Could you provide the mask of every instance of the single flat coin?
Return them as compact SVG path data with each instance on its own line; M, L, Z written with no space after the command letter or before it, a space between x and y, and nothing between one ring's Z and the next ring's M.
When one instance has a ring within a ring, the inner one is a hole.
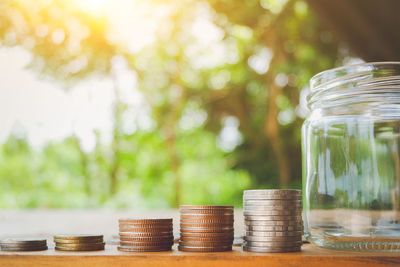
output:
M243 206L275 206L279 207L283 206L286 207L302 207L302 201L300 200L264 200L260 199L256 200L252 200L244 199L243 202Z
M230 251L232 250L232 246L218 247L198 247L182 246L178 246L178 250L180 251L191 252L219 252Z
M254 214L265 215L284 216L301 216L302 214L302 210L282 210L276 211L278 210L259 209L244 209L243 211L244 215L250 214L250 215Z
M119 230L121 232L154 232L165 233L169 233L173 231L172 227L170 228L142 228L124 227L120 227Z
M259 205L244 205L243 208L243 210L261 210L280 211L302 211L303 209L300 205L298 206L277 206Z
M184 232L203 233L210 233L214 232L221 233L227 233L232 232L233 234L234 228L232 227L228 227L210 228L206 228L200 227L194 228L196 227L181 227L180 229L181 233Z
M256 247L242 246L244 247L242 247L244 251L253 252L272 253L278 253L293 252L297 252L301 251L301 247L298 247L274 248Z
M103 246L93 247L85 247L77 248L61 246L57 246L56 245L55 250L66 251L98 251L103 250L105 249L104 244Z
M303 231L296 231L278 232L274 231L270 232L262 231L247 231L245 232L246 236L258 236L275 237L294 236L300 236L300 238L303 234Z
M257 220L268 221L295 221L299 223L302 223L302 216L284 216L266 215L246 215L248 214L244 215L247 220L253 221Z
M233 210L234 208L234 206L218 205L180 205L180 209L182 210L183 209L197 209L195 210L200 209L202 210L207 209L216 209Z
M41 245L46 245L47 241L46 239L42 239L24 238L8 238L0 240L0 245L17 244L24 244Z
M215 233L217 232L210 233L206 233L188 232L181 232L180 235L181 238L191 237L196 238L196 237L209 238L232 238L234 237L233 232L221 233Z
M71 248L79 249L94 248L104 247L105 243L103 242L101 243L86 243L88 244L81 243L77 244L65 243L56 243L56 247Z
M140 218L122 218L118 220L120 224L121 223L126 223L145 224L171 224L173 223L173 219L171 218L150 218L146 219Z
M273 248L290 247L298 247L302 245L302 241L296 242L257 242L245 241L244 240L243 245L250 247L264 247Z
M233 244L233 242L232 241L222 242L224 241L218 242L210 242L192 241L188 241L184 240L186 241L179 241L179 245L181 246L198 247L219 247L232 246Z
M300 236L245 236L242 238L246 241L265 242L271 242L275 241L280 242L298 242L302 240L302 237Z
M3 251L41 251L46 250L49 248L46 246L28 247L12 247L0 246L0 250Z
M174 238L173 236L163 237L128 237L120 236L120 241L125 242L173 242Z
M231 242L235 239L232 237L223 238L209 237L182 237L178 240L186 242Z
M103 239L103 235L99 235L83 234L76 234L72 235L56 235L52 238L57 239L68 239L68 240L72 239L77 240L77 239L82 240L90 240L99 239Z
M244 221L245 225L252 226L297 226L301 227L303 226L303 222L301 221L293 221L283 220L271 221L259 219L257 216L257 220L249 220L246 216Z
M130 237L168 237L173 236L173 232L172 231L164 232L140 232L126 231L124 232L119 232L120 237L121 236Z
M212 223L207 224L201 223L203 224L193 223L182 223L181 221L180 226L180 227L197 228L228 228L226 227L232 228L233 226L233 222L231 223Z
M249 196L257 196L261 195L268 196L302 196L302 192L301 190L291 189L258 189L254 190L244 190L243 195L244 197Z
M40 244L25 244L27 243L17 244L9 243L8 245L4 244L0 245L0 247L13 248L31 248L47 246L47 244L46 243Z
M203 214L204 215L212 215L216 216L229 215L233 216L234 212L233 210L193 210L195 209L189 210L189 209L187 210L180 210L180 214L183 215L198 215L198 216Z
M172 241L162 242L161 241L157 242L139 241L140 242L125 241L121 241L118 243L122 246L129 246L138 247L142 246L147 247L152 247L161 246L163 247L168 246L172 246L174 242L173 243L173 239Z
M101 243L103 242L103 238L93 239L89 240L71 239L58 239L54 238L53 240L55 243L66 244L86 244L97 243Z
M118 246L117 249L121 251L128 252L154 252L169 251L172 249L171 246L167 247L158 246L152 247L142 247L124 246Z
M254 225L256 226L250 225L246 225L246 227L245 227L247 231L273 231L277 232L296 231L303 231L303 225L284 226L274 226Z
M206 214L181 214L180 219L181 221L190 220L207 221L205 220L216 221L227 221L232 222L234 221L234 217L233 214L227 215Z

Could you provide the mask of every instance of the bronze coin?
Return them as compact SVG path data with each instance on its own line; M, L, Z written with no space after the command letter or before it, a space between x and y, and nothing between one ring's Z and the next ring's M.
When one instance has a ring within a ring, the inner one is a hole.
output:
M0 250L3 251L40 251L47 250L48 248L47 246L25 247L14 247L0 246Z
M104 247L105 243L103 242L99 243L78 243L74 244L68 243L56 243L56 247L70 248L74 248L78 249L83 248L90 248L94 247L95 248L100 247Z
M225 237L227 238L213 237L190 237L184 236L180 238L180 241L195 242L233 242L234 239L233 236Z
M142 228L124 227L120 227L119 230L121 232L151 232L168 233L172 233L172 228Z
M103 235L99 235L83 234L74 234L72 235L56 235L53 237L54 239L71 240L99 240L99 239L103 240Z
M8 238L0 240L0 245L29 245L44 246L47 244L47 240L45 239L24 238L23 238Z
M233 210L234 208L234 206L218 205L180 205L180 209L182 210L183 209L198 209L202 210L207 209L218 209L229 210Z
M134 224L124 223L120 223L119 226L119 228L137 228L144 229L142 228L151 229L172 229L173 227L173 225L171 224Z
M181 215L185 214L198 215L204 214L205 215L209 214L210 215L228 215L233 216L234 213L232 209L232 211L226 210L191 210L187 209L189 210L181 210L180 213Z
M145 224L171 224L173 223L173 219L171 218L163 218L159 219L155 218L147 219L127 218L121 218L120 220L119 218L119 223L126 223Z
M180 225L181 229L182 227L184 228L188 227L189 228L224 228L228 227L233 228L233 223L226 223L222 224L218 223L211 223L206 224L202 223L203 224L195 223L182 223L181 221Z
M228 242L209 242L191 241L180 241L179 244L181 246L198 247L217 247L232 246L233 242Z
M97 243L101 243L103 242L103 238L99 239L88 240L70 239L58 239L54 238L53 241L56 243L65 244L78 244L85 243L83 244Z
M172 249L171 246L162 247L162 246L151 246L146 247L142 246L141 247L127 246L118 246L117 249L121 251L128 252L154 252L169 251Z
M88 247L74 248L61 246L57 246L56 245L55 250L66 251L97 251L106 249L103 247L105 246L92 247Z
M181 238L186 237L190 237L197 238L195 237L208 238L233 238L233 232L229 232L219 233L218 232L206 233L200 232L202 233L194 232L181 232L180 235Z
M221 233L228 233L232 232L233 234L234 228L232 227L221 227L215 228L193 227L181 227L180 230L181 232L185 232L202 233L214 233L212 232Z
M180 251L191 252L221 252L230 251L232 250L232 246L214 247L198 247L182 246L178 246L178 250Z
M125 241L120 241L120 245L123 246L143 247L148 247L165 246L172 246L174 242L173 241L161 242L162 241L156 242L141 241L137 242Z
M220 224L233 223L234 221L233 217L227 218L206 219L190 218L189 218L185 217L180 219L180 223L189 223L208 224L214 224L212 223Z
M173 236L173 232L172 231L164 232L137 232L129 231L125 231L123 232L119 232L120 237L121 236L130 237L168 237Z
M120 241L129 242L171 242L175 239L174 238L173 236L161 237L156 236L154 237L140 237L134 236L130 237L120 236Z
M183 220L202 220L221 221L234 221L234 217L233 214L226 215L216 214L181 214L180 218L181 222Z

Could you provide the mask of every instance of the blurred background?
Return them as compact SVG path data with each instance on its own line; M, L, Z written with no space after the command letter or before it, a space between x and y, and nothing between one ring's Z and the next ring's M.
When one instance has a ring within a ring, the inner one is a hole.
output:
M181 204L230 204L241 207L242 190L260 188L301 188L301 164L300 133L302 122L307 114L306 99L309 79L318 72L341 65L371 61L399 59L400 35L395 31L400 19L396 13L400 5L399 1L375 1L280 0L68 0L1 0L0 5L0 209L106 208L157 209L173 208Z

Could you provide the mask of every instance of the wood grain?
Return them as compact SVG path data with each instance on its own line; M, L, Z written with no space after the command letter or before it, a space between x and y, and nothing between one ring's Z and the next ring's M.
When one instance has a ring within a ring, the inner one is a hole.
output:
M322 249L306 243L302 248L302 252L294 253L259 253L243 252L238 246L231 252L207 253L198 253L180 252L174 247L173 251L169 252L137 253L126 253L118 251L115 245L107 245L105 251L97 252L63 252L55 251L52 248L47 251L41 252L0 252L0 266L75 266L96 266L100 267L109 266L171 266L175 267L186 266L204 266L208 267L219 266L227 266L231 267L240 266L267 266L271 267L294 266L343 267L388 266L400 266L400 253L352 252L347 252Z

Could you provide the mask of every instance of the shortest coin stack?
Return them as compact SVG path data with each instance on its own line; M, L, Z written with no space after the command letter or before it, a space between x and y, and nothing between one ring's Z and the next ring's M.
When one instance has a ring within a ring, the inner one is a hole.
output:
M178 248L180 251L197 252L219 252L232 250L232 245L234 237L233 225L234 219L234 213L233 206L184 205L180 205L180 211L181 215L180 222L180 240Z
M46 239L34 239L14 238L10 238L6 239L0 240L0 247L2 251L38 251L47 250L48 248Z
M124 219L119 219L119 227L120 245L118 246L118 250L128 252L146 252L169 251L171 250L174 240L173 233L173 222L172 218L158 219L133 219L128 218Z
M244 191L243 200L243 211L245 219L246 230L244 238L243 250L254 252L296 252L301 250L303 229L302 214L302 195L300 190L273 190L248 190Z
M105 246L103 239L103 235L57 235L54 236L55 248L56 250L67 251L93 251L104 250Z

